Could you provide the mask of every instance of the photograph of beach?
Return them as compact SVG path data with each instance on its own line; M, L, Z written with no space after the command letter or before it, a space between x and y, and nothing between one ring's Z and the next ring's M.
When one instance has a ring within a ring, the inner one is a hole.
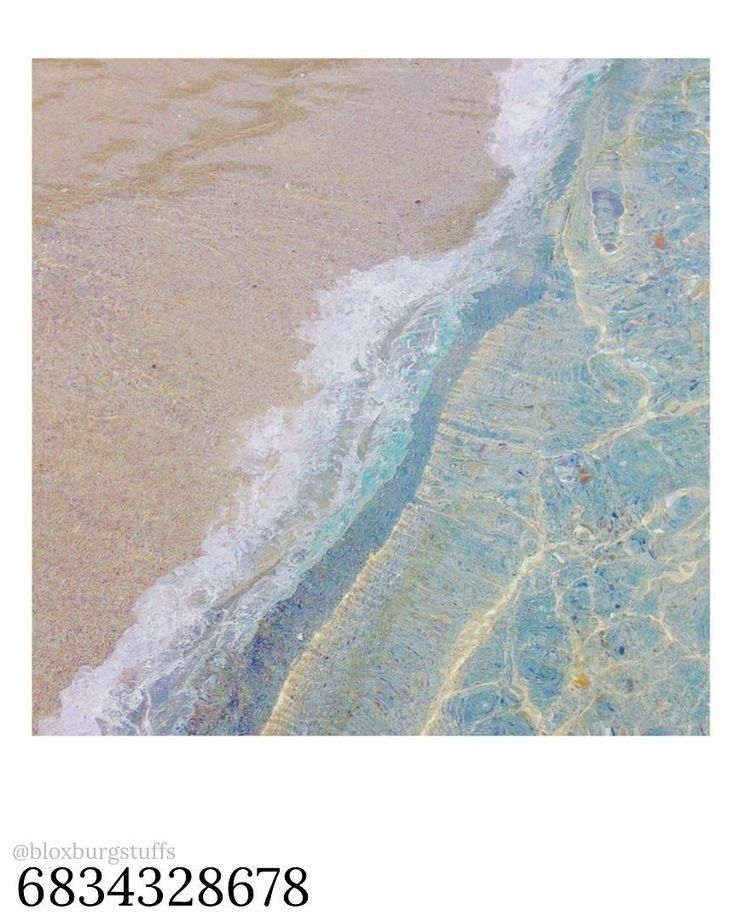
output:
M33 732L40 735L592 736L709 734L709 61L698 59L57 59L33 62Z

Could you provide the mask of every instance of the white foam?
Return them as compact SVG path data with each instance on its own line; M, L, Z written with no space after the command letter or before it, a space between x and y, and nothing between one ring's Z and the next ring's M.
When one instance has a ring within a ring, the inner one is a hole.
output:
M400 462L409 439L411 420L431 380L432 370L450 343L469 295L492 282L505 269L494 247L552 159L558 126L565 118L572 99L570 92L580 77L599 68L596 62L518 61L504 74L500 112L488 147L496 163L513 168L513 178L493 211L478 223L471 242L453 252L426 259L398 258L368 271L350 273L320 297L319 317L299 330L312 349L298 370L315 394L296 410L272 409L246 430L236 463L252 480L234 497L234 524L217 527L204 539L202 556L165 576L143 594L135 606L135 622L123 635L111 656L96 669L82 668L61 696L61 713L38 724L44 734L94 734L102 731L151 733L181 730L179 720L197 698L197 670L246 641L270 606L291 594L302 575L326 552Z
M529 171L545 164L545 157L554 134L549 130L558 116L561 97L569 90L571 83L600 68L601 62L583 61L571 61L563 59L513 61L506 75L502 105L491 135L490 153L497 163L511 167L517 176L526 175Z

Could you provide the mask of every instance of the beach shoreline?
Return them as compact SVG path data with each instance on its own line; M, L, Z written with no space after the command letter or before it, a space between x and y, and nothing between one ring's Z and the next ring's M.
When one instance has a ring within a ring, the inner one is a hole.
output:
M307 397L295 368L309 349L296 330L317 312L316 295L352 269L366 269L393 258L449 250L470 237L477 218L490 209L505 179L487 155L488 132L495 112L501 61L358 61L344 62L116 61L112 62L36 62L34 73L34 717L48 716L58 708L58 696L80 667L100 664L132 621L132 605L146 587L198 554L207 529L219 520L244 476L232 469L238 430L273 406L297 406Z

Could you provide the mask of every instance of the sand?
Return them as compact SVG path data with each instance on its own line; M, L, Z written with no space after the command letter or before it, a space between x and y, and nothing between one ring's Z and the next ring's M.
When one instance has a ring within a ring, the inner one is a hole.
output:
M240 479L233 470L234 432L273 405L292 405L305 397L295 365L306 352L295 328L316 310L316 294L351 269L364 269L401 254L416 255L456 246L468 238L479 215L489 209L502 182L485 152L502 63L485 61L117 61L36 61L34 71L34 717L50 714L79 667L103 662L131 620L134 601L154 580L197 555L208 527L221 516Z

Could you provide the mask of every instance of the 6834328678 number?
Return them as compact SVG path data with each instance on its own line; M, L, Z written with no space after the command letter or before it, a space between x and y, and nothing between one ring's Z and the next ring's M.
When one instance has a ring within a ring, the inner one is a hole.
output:
M18 898L25 907L35 907L45 903L64 908L75 903L88 907L94 907L112 899L123 908L138 905L145 907L167 906L188 907L196 905L211 907L227 904L237 907L246 907L254 903L267 907L277 900L290 907L302 907L309 899L306 887L307 872L301 867L295 866L285 870L275 867L258 867L253 870L245 866L236 867L226 877L218 867L207 866L195 873L187 867L177 866L165 873L155 866L147 866L140 869L123 868L113 880L105 880L103 872L98 867L88 866L76 871L67 866L59 866L47 871L37 866L28 866L20 875L18 882Z

